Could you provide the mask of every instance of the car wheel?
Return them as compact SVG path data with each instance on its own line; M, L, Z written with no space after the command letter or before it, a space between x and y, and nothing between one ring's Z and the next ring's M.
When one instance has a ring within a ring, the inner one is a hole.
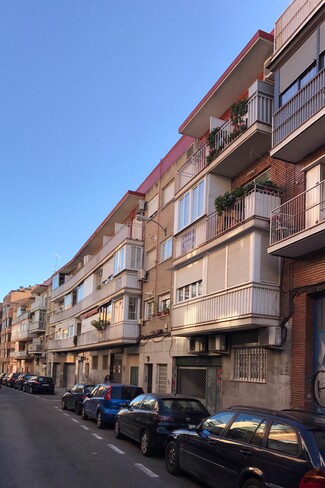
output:
M33 394L33 389L31 385L29 388L29 393L32 394Z
M77 415L81 415L81 407L78 403L77 401L75 404L75 412Z
M143 430L141 434L140 441L140 445L142 454L147 457L151 456L153 452L153 448L151 439L150 434L148 430Z
M105 428L106 425L104 421L103 420L101 411L98 411L97 414L97 426L100 430L101 429Z
M62 410L67 410L67 406L65 400L62 400Z
M115 420L114 429L114 434L116 439L119 439L123 438L123 434L120 431L120 427L119 420L117 419Z
M85 413L85 409L86 408L82 407L82 413L81 411L82 418L83 420L87 420L88 419L88 415Z
M244 483L243 488L265 488L265 484L260 480L256 478L250 478Z
M179 474L180 470L179 463L179 456L178 449L177 445L175 441L172 441L167 444L165 452L165 459L167 471L171 474L175 475Z

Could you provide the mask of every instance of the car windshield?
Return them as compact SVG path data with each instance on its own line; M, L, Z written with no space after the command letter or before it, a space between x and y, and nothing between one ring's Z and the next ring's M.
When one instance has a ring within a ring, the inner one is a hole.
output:
M167 399L162 399L163 408L164 412L169 413L173 412L174 413L178 412L206 414L205 407L198 400L192 399L185 399L169 398Z
M91 392L95 385L88 385L84 387L84 392L87 394Z
M322 456L324 461L325 461L325 430L323 429L316 430L316 429L311 431L315 439L319 450Z

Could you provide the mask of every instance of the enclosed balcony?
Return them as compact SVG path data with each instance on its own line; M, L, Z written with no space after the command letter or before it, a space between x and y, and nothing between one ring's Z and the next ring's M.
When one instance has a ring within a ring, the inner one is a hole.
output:
M62 297L74 288L82 279L97 269L100 265L109 255L113 253L116 248L127 239L132 239L139 243L139 241L143 241L143 228L141 224L126 224L120 228L118 232L107 241L98 252L91 257L76 273L65 277L65 282L57 288L52 290L52 300Z
M11 352L10 356L17 360L26 359L30 358L27 350L22 350L18 351L15 351Z
M325 69L322 69L314 78L301 89L286 103L274 114L273 123L273 141L272 145L271 156L290 162L296 163L303 159L306 155L312 152L324 144L325 124Z
M249 88L249 97L247 101L247 110L246 114L242 119L239 124L234 124L231 119L226 120L224 124L217 130L215 136L214 148L212 151L207 142L198 149L179 171L177 179L177 186L176 190L179 191L200 172L205 168L210 172L229 177L233 177L244 169L271 148L271 128L273 104L273 86L269 83L258 80Z
M175 259L190 252L215 238L223 236L224 241L226 238L226 233L231 230L234 234L242 231L243 224L254 217L258 218L269 219L270 212L275 206L280 204L280 195L278 190L256 184L248 191L246 195L236 200L228 210L223 211L221 215L216 212L214 212L205 219L197 222L175 237Z
M173 323L172 334L182 336L189 336L195 334L217 332L227 330L237 330L265 326L277 326L279 321L279 292L276 286L249 283L248 284L219 292L211 296L202 297L198 300L192 300L188 302L173 306Z
M270 246L268 250L270 254L284 257L295 258L320 249L325 247L325 180L315 186L297 196L271 211Z
M55 352L96 348L100 346L112 346L130 344L136 344L139 336L139 324L135 321L124 321L108 325L106 329L100 332L95 329L83 333L77 336L63 339L50 340L48 344L48 350Z
M33 337L30 331L29 330L29 326L28 324L28 329L22 330L15 330L13 329L11 337L12 342L18 342L16 341L25 342L30 341Z
M132 289L133 293L136 289L140 295L141 289L141 283L138 279L137 271L131 272L122 272L110 281L103 285L92 293L73 306L64 310L56 309L55 308L54 313L50 318L50 323L51 325L57 322L69 319L70 318L79 316L86 311L92 308L96 305L100 305L104 301L110 299L117 293L121 293L121 290Z
M33 339L31 343L28 346L28 352L32 354L40 354L44 351L43 342L38 339Z

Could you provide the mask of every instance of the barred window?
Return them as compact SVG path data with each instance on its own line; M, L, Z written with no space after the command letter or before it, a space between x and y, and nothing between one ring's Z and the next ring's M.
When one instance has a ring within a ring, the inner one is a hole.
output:
M233 349L234 353L234 373L233 380L259 382L266 382L267 360L267 349L260 347L238 347Z

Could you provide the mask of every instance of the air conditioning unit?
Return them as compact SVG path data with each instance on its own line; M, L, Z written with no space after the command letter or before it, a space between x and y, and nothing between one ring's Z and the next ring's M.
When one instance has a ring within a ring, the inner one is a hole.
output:
M261 346L274 346L279 347L282 345L281 328L282 327L269 327L260 329L259 328L258 343Z
M136 208L136 212L137 214L142 213L146 210L146 204L145 200L139 200L137 203Z
M138 271L138 280L141 281L147 281L147 276L148 274L146 270L142 269L141 269L139 270Z
M207 343L206 338L195 338L191 339L190 338L189 352L195 354L206 353L207 351Z
M219 335L215 336L209 337L208 342L208 347L209 351L226 351L226 339L224 335Z

